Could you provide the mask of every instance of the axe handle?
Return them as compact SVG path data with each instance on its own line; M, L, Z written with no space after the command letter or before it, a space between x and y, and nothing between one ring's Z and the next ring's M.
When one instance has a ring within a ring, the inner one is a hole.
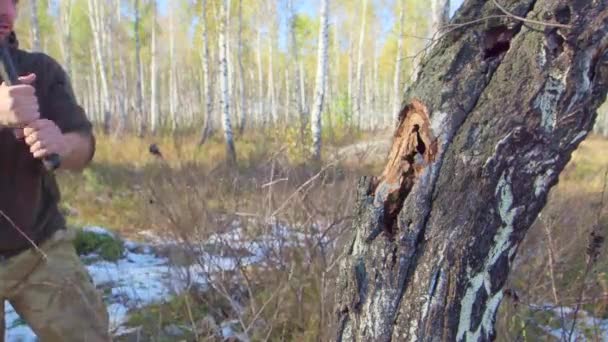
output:
M18 75L7 47L5 43L0 46L0 75L4 81L8 86L15 85L19 83L18 79ZM42 161L44 166L47 170L52 171L58 168L61 163L61 159L59 155L55 153L44 157Z

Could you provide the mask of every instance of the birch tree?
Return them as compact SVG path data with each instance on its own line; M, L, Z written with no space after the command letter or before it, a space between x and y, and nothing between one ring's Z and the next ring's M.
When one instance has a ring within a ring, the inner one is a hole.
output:
M220 84L221 95L220 100L220 106L222 114L222 123L224 131L224 136L226 145L227 157L230 163L236 163L236 153L234 145L230 114L230 90L228 86L228 78L227 45L228 28L227 24L228 10L228 0L221 0L220 13L219 42L219 52Z
M296 99L296 107L301 124L303 127L305 123L304 112L305 112L304 105L304 99L302 85L301 81L304 76L303 73L303 68L300 68L299 54L298 43L296 37L296 15L293 6L293 0L288 0L287 4L288 8L287 10L290 17L289 20L289 32L291 61L290 65L293 71Z
M212 135L214 129L213 124L213 88L211 80L210 69L209 43L208 32L208 12L207 14L208 5L207 0L202 0L202 12L201 16L202 20L202 38L203 42L202 53L202 63L204 87L205 107L206 108L205 115L205 120L201 138L200 144L204 144L208 138Z
M169 112L171 123L171 130L174 132L177 128L176 98L177 88L176 82L175 45L175 39L174 16L174 6L169 6L169 75Z
M239 68L239 87L240 109L240 121L239 126L240 134L242 135L244 131L247 119L247 109L246 102L245 85L245 81L243 61L243 43L242 39L243 27L243 15L242 10L243 4L243 0L239 0L238 11L238 45L237 56Z
M315 86L315 94L314 105L312 113L311 127L313 140L312 158L319 161L321 157L321 143L322 117L327 76L328 52L329 30L329 0L321 0L320 8L321 22L319 31L318 52L318 59Z
M69 76L72 77L72 38L71 21L73 9L73 0L64 0L59 3L59 9L60 23L59 27L61 34L60 45L63 56L64 64L64 68Z
M134 8L135 16L134 25L135 47L135 61L137 78L136 79L136 112L139 123L139 135L143 136L146 128L146 124L145 119L143 115L143 93L142 74L141 57L140 34L140 11L139 0L134 0Z
M358 53L355 85L356 89L353 102L354 106L353 113L357 121L357 127L360 128L361 120L361 105L363 94L363 56L364 42L367 19L367 10L368 0L363 0L361 14L362 22L359 36Z
M399 33L397 51L395 62L395 66L393 88L393 99L392 114L391 118L392 120L391 124L396 123L398 119L399 111L401 104L401 98L400 93L402 88L401 81L403 51L404 29L404 5L403 0L399 1Z
M337 341L408 341L412 340L447 341L487 341L495 338L494 320L504 294L503 289L519 245L547 200L547 196L576 149L592 129L600 105L605 101L608 88L608 3L604 1L530 0L502 0L499 8L496 1L468 0L453 20L453 24L467 23L448 33L436 44L418 79L404 94L404 103L384 170L379 178L363 178L360 183L351 239L346 243L337 285ZM510 13L490 22L478 20L506 12ZM587 258L595 258L593 250L589 248Z
M30 0L30 12L31 10L30 17L31 30L32 42L32 51L41 51L40 36L40 28L38 14L38 0Z
M106 134L110 131L111 114L110 109L110 98L106 73L106 68L105 59L103 58L102 33L102 26L103 18L102 9L99 5L99 0L88 0L89 17L91 29L93 34L93 40L95 49L96 63L100 77L102 102L103 120L103 129Z
M151 43L151 53L150 76L150 129L153 134L157 132L159 121L157 99L158 78L157 55L158 54L157 47L157 35L156 31L157 19L157 0L152 0L151 4L152 16Z

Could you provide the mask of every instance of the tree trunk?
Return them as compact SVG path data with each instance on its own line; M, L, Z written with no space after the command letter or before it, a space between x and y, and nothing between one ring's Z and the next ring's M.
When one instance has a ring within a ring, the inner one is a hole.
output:
M152 0L152 16L151 49L150 82L150 123L151 127L150 128L153 135L157 132L159 121L158 113L157 94L158 83L157 82L158 78L157 59L157 35L156 31L157 19L157 0Z
M327 78L328 51L329 31L329 0L321 0L321 5L320 14L321 22L319 32L318 55L317 69L315 85L315 92L314 103L311 120L311 130L313 141L312 156L313 160L320 160L321 156L321 136L322 126L321 119L323 111L325 92L325 86Z
M304 110L304 97L302 94L301 79L303 76L299 68L300 64L299 59L299 52L298 43L296 37L296 16L293 5L293 0L288 0L287 5L287 9L289 17L289 27L290 51L292 60L289 66L292 68L294 77L294 89L297 106L298 115L301 128L305 126ZM303 143L303 137L301 134L300 138Z
M203 145L212 134L214 129L213 122L213 92L210 74L210 59L209 54L208 31L207 0L202 0L202 30L203 40L202 63L205 98L206 111L205 114L205 120L202 135L199 144Z
M361 120L361 105L363 94L363 55L365 32L366 29L367 9L368 0L363 0L362 7L362 21L359 38L358 53L356 75L356 79L354 99L353 103L354 107L353 110L353 114L357 121L357 128L360 128Z
M69 0L60 2L60 25L61 37L60 41L62 54L64 59L64 67L68 76L72 77L72 66L71 60L72 56L71 45L71 18L73 7L73 0Z
M222 120L227 151L227 157L230 163L236 163L236 155L233 138L230 116L230 97L228 84L227 45L226 46L228 30L227 26L228 8L228 0L222 0L220 8L221 9L219 31L219 55L220 59L219 63L220 69L220 87L221 91L220 102L220 107L222 111Z
M258 119L263 128L265 125L267 116L265 112L265 105L263 85L264 84L263 73L262 57L261 53L262 49L262 44L261 42L262 38L262 34L260 27L257 32L257 47L256 51L258 75Z
M548 192L557 182L572 153L593 127L597 108L605 99L608 86L608 3L604 1L530 0L499 1L513 15L572 26L567 28L528 23L505 17L482 21L478 19L502 14L493 1L470 0L465 2L453 23L466 23L445 35L437 44L422 67L420 77L404 95L405 103L385 170L378 179L363 178L360 183L352 240L347 244L336 287L338 321L336 339L340 341L396 341L413 340L436 341L482 341L495 339L494 324L496 313L503 297L503 289L519 245L546 202Z
M99 73L101 84L102 96L101 101L103 106L102 110L103 112L103 127L104 133L109 134L111 119L110 102L110 97L105 69L106 70L103 56L102 21L103 16L101 12L103 7L99 6L98 0L88 0L89 18L92 31L95 49L96 63L99 68Z
M403 0L401 0L400 3L399 26L399 33L397 51L395 66L393 89L393 103L391 120L391 125L388 127L392 127L393 124L397 123L399 112L401 105L401 91L402 87L401 82L401 71L403 49L404 33L404 4Z
M32 46L32 51L41 51L40 36L40 31L38 15L38 5L37 0L30 0L30 12L31 10L30 16L31 24Z
M169 67L169 113L171 121L171 131L175 132L177 128L176 108L177 104L176 97L176 81L175 48L174 25L174 4L170 4L169 7Z
M140 15L139 0L134 0L134 7L135 17L134 24L135 46L136 49L135 54L135 71L137 74L136 83L137 81L136 90L136 106L137 116L139 123L138 127L138 131L140 138L145 133L146 127L146 121L143 114L143 89L142 74L143 72L141 60L140 31L139 33Z
M239 134L243 135L247 120L247 112L245 88L245 79L243 61L243 43L242 39L243 27L243 23L242 4L243 0L239 0L239 7L238 11L239 21L238 46L238 52L239 74L239 83L240 109L240 113Z

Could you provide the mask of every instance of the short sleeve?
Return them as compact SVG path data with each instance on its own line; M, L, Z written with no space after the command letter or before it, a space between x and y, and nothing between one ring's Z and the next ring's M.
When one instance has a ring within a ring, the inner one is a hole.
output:
M78 104L71 84L68 75L56 61L49 56L44 71L48 74L44 77L45 82L43 94L44 98L42 102L46 104L46 108L47 112L45 116L59 127L63 133L76 132L80 132L90 134L92 131L92 125L86 114L85 110Z

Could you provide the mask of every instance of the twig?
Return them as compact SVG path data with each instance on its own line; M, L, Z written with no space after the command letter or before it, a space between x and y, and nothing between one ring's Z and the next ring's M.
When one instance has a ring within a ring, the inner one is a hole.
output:
M279 179L269 182L265 184L261 185L261 189L262 188L268 187L281 182L286 181L289 179L287 178L283 178Z
M273 212L269 217L273 217L275 216L287 206L293 197L297 195L302 189L311 183L315 180L326 170L330 167L334 165L333 161L332 163L330 163L324 167L316 174L297 188L283 203L280 207Z
M560 306L560 315L561 320L560 324L562 329L562 338L565 338L566 329L565 324L565 316L563 308L560 304L559 298L557 292L555 277L554 266L555 261L554 252L554 247L551 232L548 226L545 222L540 213L539 215L539 219L543 226L545 230L546 235L548 242L548 246L549 268L549 272L551 283L552 292L554 299L555 304Z
M603 210L606 191L608 186L608 169L607 167L604 177L604 183L601 195L601 197L595 224L590 233L591 240L587 248L588 259L583 276L581 286L575 308L571 327L568 338L570 340L574 331L578 312L580 309L583 295L585 288L585 281L594 263L597 259L597 251L600 246L596 243L601 243L602 239L600 238L599 242L594 240L599 237L600 221Z
M558 23L554 23L539 21L531 19L524 18L513 14L511 13L502 6L495 0L491 1L504 13L508 16L515 19L519 20L523 22L535 24L552 27L557 27L571 29L572 27L571 25L567 25Z
M6 219L11 225L11 226L21 234L35 249L37 251L40 253L45 261L48 260L48 256L37 246L35 242L28 237L18 226L14 223L12 219L1 210L0 211L0 215Z

